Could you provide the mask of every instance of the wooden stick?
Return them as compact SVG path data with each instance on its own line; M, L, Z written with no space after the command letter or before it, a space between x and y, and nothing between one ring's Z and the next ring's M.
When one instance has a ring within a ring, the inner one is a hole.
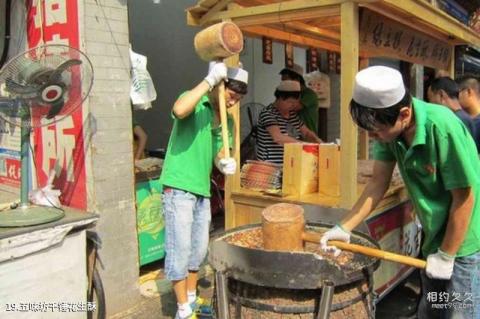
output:
M349 251L389 261L396 262L422 269L426 268L426 261L419 259L386 251L379 249L364 246L356 244L353 244L341 241L328 241L328 245L333 245L340 249ZM303 240L306 241L316 243L320 243L320 241L322 234L310 232L304 232L302 235Z
M218 98L220 118L221 124L221 128L222 138L224 149L224 155L225 159L230 157L230 152L228 134L228 130L227 111L225 101L225 86L224 81L223 81L218 84Z

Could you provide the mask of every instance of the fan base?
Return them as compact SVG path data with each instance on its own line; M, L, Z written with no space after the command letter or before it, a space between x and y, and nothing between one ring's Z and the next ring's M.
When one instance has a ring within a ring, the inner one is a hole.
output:
M43 206L30 205L26 205L13 209L11 209L0 212L0 227L17 227L32 226L52 222L60 219L64 217L65 215L64 211L58 208Z

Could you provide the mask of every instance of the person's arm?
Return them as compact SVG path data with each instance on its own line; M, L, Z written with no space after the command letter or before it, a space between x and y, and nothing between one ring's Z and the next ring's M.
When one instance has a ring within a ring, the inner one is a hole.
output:
M351 231L367 217L375 208L382 199L389 186L394 167L395 167L395 162L374 161L373 175L360 197L356 202L346 217L339 223L336 226L325 232L320 241L320 245L323 251L332 252L337 256L340 252L340 250L333 246L328 246L328 240L337 240L349 242Z
M361 195L352 208L350 212L340 223L345 230L350 231L363 221L376 207L383 198L385 193L388 189L393 171L395 166L395 162L389 162L379 161L375 160L373 167L373 175Z
M207 76L196 86L191 90L186 93L176 100L172 111L176 118L182 119L186 117L194 111L195 107L200 100L202 96L215 87L219 83L227 77L227 69L225 64L221 62L211 62L210 70Z
M465 237L469 224L473 208L474 201L474 197L471 187L451 190L452 200L446 231L440 248L443 252L453 256L457 253Z
M440 246L436 253L433 253L427 256L427 263L425 271L428 277L433 278L447 280L452 276L455 263L456 254L460 247L465 237L469 224L474 202L474 196L470 187L451 190L452 198L452 203L449 212L446 231L444 237Z
M202 96L208 92L210 88L209 84L203 79L198 85L178 98L173 107L172 113L178 118L182 119L188 116L194 111L195 107L200 100Z
M296 143L300 142L300 141L288 135L282 133L279 126L277 125L271 125L265 128L268 131L274 142L280 145L284 145L286 143Z
M302 125L300 128L300 132L305 140L315 143L322 143L322 140L312 131L305 125Z
M142 156L144 152L148 136L141 126L137 125L136 125L133 130L138 142L138 145L134 159L139 160Z

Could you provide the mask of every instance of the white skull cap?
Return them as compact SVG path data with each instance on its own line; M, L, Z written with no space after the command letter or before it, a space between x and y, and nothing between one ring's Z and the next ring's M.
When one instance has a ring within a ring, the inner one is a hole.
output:
M372 66L358 72L355 78L355 84L352 98L357 103L366 107L378 109L387 108L396 104L402 100L406 92L401 73L399 71L389 67L383 66Z
M283 80L285 81L281 81L279 85L277 86L276 90L284 92L300 92L301 90L300 84L298 81L288 80Z
M231 67L227 68L227 78L235 80L248 84L248 72L241 68L229 68Z

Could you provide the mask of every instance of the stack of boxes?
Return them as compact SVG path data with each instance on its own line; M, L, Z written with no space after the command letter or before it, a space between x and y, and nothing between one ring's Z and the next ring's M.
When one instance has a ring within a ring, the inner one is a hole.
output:
M340 152L340 146L335 144L288 143L284 145L284 158L283 171L282 194L287 195L297 196L306 194L317 193L328 196L339 196Z

